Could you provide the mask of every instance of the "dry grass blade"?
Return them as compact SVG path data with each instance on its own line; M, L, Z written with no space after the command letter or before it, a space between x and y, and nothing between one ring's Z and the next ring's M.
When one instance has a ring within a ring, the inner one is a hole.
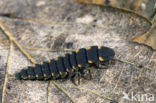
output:
M152 23L153 25L156 21L156 12L152 20Z
M10 60L12 48L12 41L10 40L9 54L8 57L7 64L5 72L5 78L2 91L2 103L6 103L5 102L6 88L8 79L8 71L10 63Z
M47 103L51 103L49 101L49 91L50 83L52 82L48 81L47 92Z
M54 81L51 82L58 88L61 89L64 93L64 95L65 93L67 97L68 95L68 97L71 101L72 103L76 103L70 95L65 91L63 87L59 85Z
M100 97L104 99L109 100L113 102L118 103L117 101L110 98L106 96L104 96L98 93L88 89L76 87L67 87L73 89L84 90L88 92L89 93L91 93Z
M117 59L116 58L112 60L118 61L124 63L129 64L135 67L140 68L148 69L152 70L152 68L143 66L138 64L134 64L134 63L123 60Z
M16 40L13 36L6 28L2 23L1 21L0 23L0 27L4 33L6 35L7 35L10 40L13 41L20 50L21 52L22 50L22 52L32 63L36 63L34 59L28 54Z

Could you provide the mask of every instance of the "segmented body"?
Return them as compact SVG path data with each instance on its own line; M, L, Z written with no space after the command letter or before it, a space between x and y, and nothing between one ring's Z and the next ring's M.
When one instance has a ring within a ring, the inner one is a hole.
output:
M22 80L20 79L27 80L44 80L51 79L55 80L56 79L68 77L71 74L80 69L84 69L86 66L91 65L95 63L107 61L113 58L115 54L115 52L110 48L102 46L91 46L87 48L88 49L82 48L77 50L70 53L68 53L63 56L61 56L55 59L49 60L45 62L41 62L40 64L35 64L34 66L30 66L25 69L23 69L18 73L16 73L16 78Z

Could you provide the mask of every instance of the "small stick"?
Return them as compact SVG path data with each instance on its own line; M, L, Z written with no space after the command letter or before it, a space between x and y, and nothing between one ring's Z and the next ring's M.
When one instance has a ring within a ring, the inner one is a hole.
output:
M49 94L50 90L49 89L50 85L50 81L48 81L47 92L47 103L51 103L49 101Z
M10 40L9 52L8 57L7 64L5 72L5 77L2 91L2 103L5 103L5 98L6 92L6 88L8 80L8 71L10 63L11 54L12 50L12 41Z
M113 60L117 61L128 64L132 65L139 68L143 68L152 70L152 68L147 67L137 64L123 60L118 59L114 58Z
M72 103L76 103L70 95L66 92L62 86L58 85L59 84L54 81L51 81L55 86L64 92L64 95L65 93L67 97L68 95L68 97L71 101Z

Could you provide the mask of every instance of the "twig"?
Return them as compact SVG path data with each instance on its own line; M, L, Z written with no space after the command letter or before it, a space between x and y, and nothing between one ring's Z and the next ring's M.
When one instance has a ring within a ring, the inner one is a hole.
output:
M6 88L8 79L8 71L10 63L11 54L12 48L12 41L10 39L10 44L8 57L7 64L5 72L5 77L2 91L2 103L4 103L5 99L6 92Z
M3 31L5 35L7 35L10 40L13 41L20 50L21 52L22 50L22 52L31 62L35 64L36 63L34 59L28 54L16 40L12 35L1 22L0 20L0 27L2 31Z
M68 95L68 97L71 101L72 103L76 103L70 95L66 92L62 86L58 85L55 81L51 81L57 88L61 89L64 93L64 95L65 93L67 97Z
M51 103L49 101L49 93L50 81L48 81L47 92L47 103Z
M114 58L113 60L117 61L128 64L133 65L135 67L148 69L152 70L152 68L147 67L137 64L127 61Z

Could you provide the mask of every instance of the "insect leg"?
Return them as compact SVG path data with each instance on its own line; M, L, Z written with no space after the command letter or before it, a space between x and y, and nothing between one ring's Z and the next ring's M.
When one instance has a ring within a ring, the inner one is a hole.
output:
M77 86L77 85L80 85L80 77L81 77L81 73L78 70L74 72L73 72L73 76L70 78L73 84ZM77 81L76 80L77 79ZM77 82L77 83L76 83Z
M87 80L91 80L92 78L91 72L91 68L86 68L82 71L80 71L82 77Z

